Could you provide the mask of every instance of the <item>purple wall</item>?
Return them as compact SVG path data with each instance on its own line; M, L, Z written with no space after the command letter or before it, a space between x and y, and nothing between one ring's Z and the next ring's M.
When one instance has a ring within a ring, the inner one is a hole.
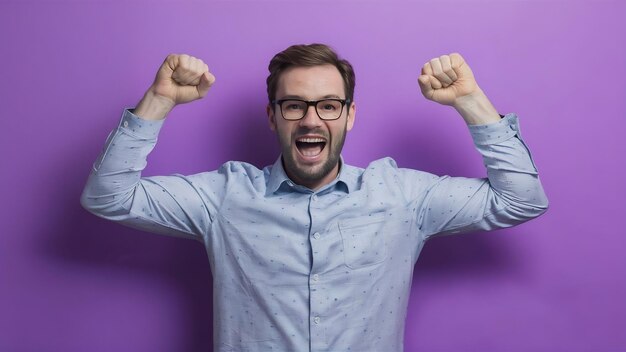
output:
M381 156L393 156L399 165L442 174L482 177L486 174L465 126L453 110L424 100L416 80L421 65L431 57L454 51L464 54L479 82L501 113L517 112L552 206L543 217L515 228L490 233L440 238L428 243L417 265L405 333L407 351L569 351L626 351L626 164L625 159L626 35L625 2L481 1L410 2L398 1L267 1L165 2L144 1L70 2L38 1L0 2L0 101L0 151L2 199L0 247L0 351L186 351L210 351L212 330L211 274L203 247L199 243L133 231L91 216L79 206L79 196L91 166L125 106L134 106L150 83L167 53L188 53L205 59L218 80L205 100L175 109L167 122L144 175L198 172L215 168L228 159L246 160L260 166L273 162L278 149L264 117L266 65L273 54L293 43L327 42L354 63L357 75L357 121L343 152L347 162L361 166Z

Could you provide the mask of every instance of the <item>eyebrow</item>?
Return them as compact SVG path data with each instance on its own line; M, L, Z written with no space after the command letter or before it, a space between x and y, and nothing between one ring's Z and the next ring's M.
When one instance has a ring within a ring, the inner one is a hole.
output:
M296 95L287 95L278 100L292 99L295 99L306 100L304 97ZM330 94L319 98L322 99L328 99L332 98L339 99L343 99L339 96L334 94Z

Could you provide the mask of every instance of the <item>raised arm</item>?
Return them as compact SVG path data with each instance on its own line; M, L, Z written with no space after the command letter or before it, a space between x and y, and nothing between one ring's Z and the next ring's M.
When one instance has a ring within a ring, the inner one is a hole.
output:
M481 230L488 230L512 226L539 216L547 210L548 201L538 177L538 173L527 146L521 138L518 119L515 114L508 114L502 118L478 85L469 66L459 54L455 53L434 58L424 65L418 80L423 95L428 99L441 104L454 107L460 114L467 124L477 149L481 154L487 170L488 179L478 179L444 176L434 180L427 190L412 186L414 195L427 194L420 202L418 218L422 232L427 236L443 233L454 233Z
M204 97L215 80L202 60L186 55L172 55L168 55L159 69L154 81L134 111L125 110L118 126L109 136L101 154L94 164L81 198L83 207L94 214L107 219L117 221L129 226L153 232L192 238L200 240L200 234L204 233L210 221L211 214L219 202L220 192L207 191L198 188L193 181L199 178L214 178L210 184L217 185L224 179L218 172L194 175L189 177L180 175L149 177L141 178L141 172L145 167L147 157L156 144L158 133L167 115L176 105L193 101Z

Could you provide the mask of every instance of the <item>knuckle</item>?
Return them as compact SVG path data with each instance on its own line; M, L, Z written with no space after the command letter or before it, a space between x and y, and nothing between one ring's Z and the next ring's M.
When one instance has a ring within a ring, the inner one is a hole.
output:
M190 58L189 55L183 54L182 53L179 57L179 58L181 65L187 66L189 63Z

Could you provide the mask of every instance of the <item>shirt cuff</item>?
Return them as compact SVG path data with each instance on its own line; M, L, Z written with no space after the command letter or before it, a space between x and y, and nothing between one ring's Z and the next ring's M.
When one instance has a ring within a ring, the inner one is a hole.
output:
M468 125L471 134L475 144L480 145L499 144L519 134L519 124L517 115L513 113L509 113L502 117L500 121L492 123L479 125Z
M139 117L132 112L135 108L125 108L119 125L119 129L131 135L144 139L156 139L160 130L162 127L165 119L157 120L146 120Z

